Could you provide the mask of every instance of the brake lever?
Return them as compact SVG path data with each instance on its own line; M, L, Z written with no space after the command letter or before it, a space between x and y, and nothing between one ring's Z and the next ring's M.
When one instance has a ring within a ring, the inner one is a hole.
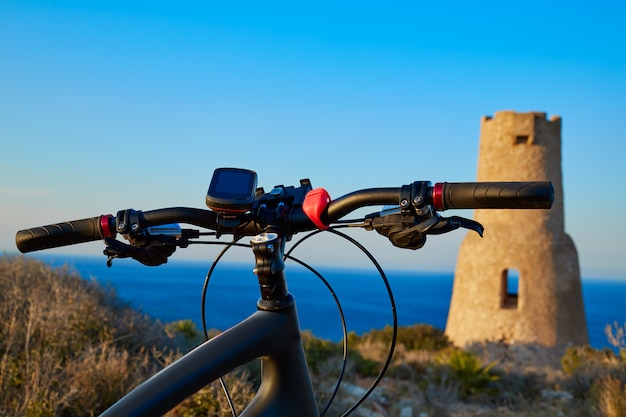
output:
M170 256L176 251L176 245L168 244L157 246L148 246L146 247L129 245L110 237L103 239L106 246L103 252L107 257L107 267L111 267L113 259L118 258L126 258L130 257L147 266L157 266L166 263L169 256Z
M463 228L474 231L480 235L480 237L483 237L484 227L480 223L473 220L457 216L452 216L448 218L442 217L437 216L436 218L440 220L434 226L427 231L427 235L428 234L436 235L446 233L459 228Z
M189 239L198 238L200 234L199 230L191 229L182 229L177 225L162 225L164 226L149 227L144 230L137 229L136 233L123 235L131 244L127 244L110 237L103 239L106 246L103 252L107 257L107 267L111 267L113 259L118 258L126 258L130 257L147 266L157 266L167 262L168 257L174 253L177 247L185 248L190 244Z
M484 230L483 226L476 221L456 216L447 218L436 215L424 216L417 217L400 214L392 214L383 216L374 216L367 219L365 227L368 231L374 229L380 234L387 237L394 246L407 249L417 250L424 246L427 235L436 235L446 233L459 228L464 228L475 231L482 237Z
M403 214L389 214L381 216L377 214L367 218L364 227L367 230L375 230L380 234L387 237L395 247L417 250L425 245L426 237L426 231L433 227L438 222L432 217L427 218L416 224L416 217Z

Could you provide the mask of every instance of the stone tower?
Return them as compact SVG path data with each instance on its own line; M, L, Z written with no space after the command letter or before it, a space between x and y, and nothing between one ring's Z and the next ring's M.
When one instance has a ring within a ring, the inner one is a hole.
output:
M584 312L578 258L573 241L565 232L561 166L561 119L557 115L547 121L545 112L519 113L504 110L491 117L482 117L477 181L552 181L555 191L555 200L551 210L476 210L474 218L485 226L484 239L472 232L467 235L461 245L455 272L453 291L445 334L456 344L462 346L472 342L501 341L508 343L530 343L559 348L569 345L589 344Z

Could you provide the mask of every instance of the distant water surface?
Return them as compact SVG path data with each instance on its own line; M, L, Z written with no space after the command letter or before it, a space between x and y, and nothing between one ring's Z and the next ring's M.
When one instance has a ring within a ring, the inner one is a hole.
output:
M99 282L113 286L121 298L147 313L165 322L191 318L199 327L201 322L201 291L210 262L172 260L160 267L147 267L129 259L115 260L112 268L107 268L105 257L83 257L61 258L57 256L40 255L39 258L54 265L70 264L85 278L96 278ZM354 270L335 268L319 268L318 272L331 283L344 311L348 330L360 334L373 328L381 328L392 322L389 296L380 276L375 270ZM394 295L399 325L426 323L442 329L445 328L453 283L453 273L412 272L408 271L386 271ZM206 309L208 327L222 329L230 327L254 311L259 294L256 278L252 273L253 264L219 264L208 286ZM316 336L338 341L342 334L337 306L328 289L314 274L293 263L287 263L288 289L295 295L298 305L301 328L312 330ZM604 332L605 326L616 321L622 325L626 322L626 280L583 279L583 293L590 343L595 348L610 347Z

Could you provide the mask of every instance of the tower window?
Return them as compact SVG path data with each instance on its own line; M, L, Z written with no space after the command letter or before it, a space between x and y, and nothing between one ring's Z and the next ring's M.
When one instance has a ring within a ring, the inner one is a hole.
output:
M515 143L516 145L520 145L529 144L530 142L530 136L526 135L519 135L515 137Z
M519 270L512 268L508 268L503 270L501 278L501 308L515 309L518 307L519 291L518 293L519 285Z

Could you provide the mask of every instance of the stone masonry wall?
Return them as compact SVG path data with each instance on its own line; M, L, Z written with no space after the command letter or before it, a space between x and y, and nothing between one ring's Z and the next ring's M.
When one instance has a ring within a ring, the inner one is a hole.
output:
M507 111L482 118L477 181L552 181L555 191L555 201L551 210L476 210L474 218L485 226L485 235L482 239L474 233L469 233L461 245L456 267L453 292L446 330L448 336L457 346L487 340L514 343L534 343L551 347L561 347L588 343L577 254L573 241L565 232L561 170L561 119L556 116L547 121L545 113L518 113ZM516 294L509 294L507 284L513 270L520 272Z

